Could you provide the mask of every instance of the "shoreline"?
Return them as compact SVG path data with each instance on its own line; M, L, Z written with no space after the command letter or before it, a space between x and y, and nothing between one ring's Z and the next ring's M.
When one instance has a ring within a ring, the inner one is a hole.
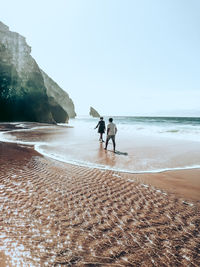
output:
M36 151L42 156L67 164L73 165L79 167L89 168L94 169L105 171L112 171L116 173L119 173L128 179L132 179L140 182L140 183L144 182L149 185L154 186L162 190L166 190L169 193L171 193L187 199L200 202L200 168L198 167L178 168L162 170L158 171L149 171L135 172L122 170L118 170L113 168L100 167L92 166L85 164L82 165L78 163L76 164L72 162L66 162L49 156L41 153L36 149ZM190 176L189 181L185 172L189 172L188 176ZM180 181L173 181L173 177L178 180ZM191 181L191 175L195 178ZM160 178L164 179L166 180L160 180ZM187 187L185 190L185 185Z
M35 150L35 145L22 143L0 141L0 145L2 143L6 145L12 144L17 147L20 147L29 149L32 151L31 154L36 155L40 157L45 157L47 160L59 162L67 166L71 165L75 167L85 168L97 170L105 172L113 172L119 174L125 179L132 181L135 181L141 183L147 183L144 185L154 186L158 189L163 190L170 194L172 194L178 197L183 198L186 200L198 202L200 203L200 168L197 167L193 168L185 168L187 169L179 168L174 169L159 171L154 171L134 172L101 167L82 165L78 163L76 164L72 162L66 162L49 156L41 153L36 149Z
M134 171L126 169L121 169L111 165L117 158L119 164L121 160L125 160L126 156L115 157L114 153L105 152L102 144L94 143L92 143L94 147L98 152L96 156L92 150L93 155L103 159L103 164L99 164L94 162L90 162L79 160L75 160L71 159L67 160L60 157L59 158L49 151L47 152L41 148L41 145L50 142L52 138L54 139L57 134L67 127L51 125L34 123L30 122L31 123L18 122L20 123L8 123L0 124L0 133L1 137L5 133L9 133L11 137L13 136L17 136L18 140L9 140L9 138L3 137L0 142L22 146L31 147L36 152L50 160L55 160L64 164L68 165L68 164L82 168L89 168L102 171L110 171L118 173L124 177L128 177L127 179L134 179L147 184L157 187L170 193L177 194L182 197L196 201L200 201L200 167L196 166L186 167L179 167L151 170ZM128 166L129 162L123 166ZM68 137L72 136L73 131ZM108 162L109 166L104 164ZM146 153L149 153L148 148ZM72 126L68 126L69 129Z
M114 154L109 150L105 153L103 148L103 144L99 144L96 139L98 135L94 130L88 129L85 125L65 126L60 126L29 123L22 123L13 125L6 124L11 131L1 129L2 126L0 124L0 134L1 141L26 145L34 145L36 151L43 155L68 164L74 164L78 166L123 172L132 174L159 173L181 170L191 170L200 169L200 162L197 160L200 156L200 143L188 141L186 142L174 139L164 138L150 137L150 139L145 136L141 136L135 135L131 137L129 134L125 137L123 132L117 139L117 149L128 152L128 156ZM26 127L25 129L20 127Z
M134 171L119 169L114 167L87 162L71 160L67 161L61 158L56 157L45 152L40 149L40 144L36 142L16 140L10 140L3 138L0 142L7 144L13 144L19 146L31 147L38 154L43 157L43 156L50 160L55 160L64 164L68 165L76 166L82 168L90 168L95 170L106 171L110 171L118 173L124 177L128 177L127 179L140 181L138 182L142 183L146 183L152 186L154 186L166 191L169 193L176 194L181 197L194 201L200 201L200 167L196 166L192 167L174 168L169 168L158 170ZM0 134L7 133L8 131L12 134L13 130L21 134L21 130L23 132L22 124L20 123L16 130L16 124L8 124L3 125L7 127L4 131L0 128ZM30 123L25 130L31 133L32 128L28 128L35 124ZM40 124L39 128L40 127L44 128L48 130L49 125ZM47 132L44 136L46 139L46 134L51 136L51 132ZM39 138L41 138L41 133L39 133ZM54 125L49 127L55 127Z
M183 167L175 167L169 168L171 167L161 169L149 170L145 170L139 171L135 170L127 170L123 169L113 168L107 165L103 165L96 163L84 161L74 160L67 160L63 159L58 156L51 155L47 153L46 153L39 148L40 144L38 144L36 142L16 140L11 140L4 138L0 140L0 142L9 143L13 144L29 146L33 146L35 151L44 156L67 164L70 164L82 167L98 169L103 170L109 170L123 173L134 174L152 174L178 171L191 170L200 170L200 165L187 166ZM13 130L10 131L0 132L0 134L8 133L12 133L11 134L16 132L16 130L12 131ZM25 130L32 131L32 129L23 129L23 128L18 130L19 132ZM45 143L40 143L43 145L45 145ZM49 126L45 126L43 127L47 127Z
M199 249L199 238L200 226L199 222L200 210L200 169L181 170L152 173L135 174L76 165L63 162L45 156L37 152L33 144L19 144L0 141L0 228L1 232L0 257L0 267L15 266L60 266L64 264L70 266L165 266L198 266L200 262ZM52 132L39 131L30 135L45 141Z
M187 199L200 202L200 168L198 167L178 168L170 169L155 171L148 171L134 172L126 170L120 170L104 166L100 167L84 164L79 163L67 162L61 159L51 157L47 154L43 153L40 153L40 150L34 149L41 155L46 157L57 161L66 164L75 165L73 166L95 169L105 171L111 171L119 173L125 177L130 175L130 177L126 179L135 179L140 182L145 182L150 185L155 186L170 193L176 194L180 197L187 198ZM189 172L188 176L190 176L190 178L186 177L188 172ZM191 180L191 176L191 174L194 179ZM160 180L160 178L164 179L166 180ZM175 180L174 182L173 177ZM184 187L187 186L187 188Z

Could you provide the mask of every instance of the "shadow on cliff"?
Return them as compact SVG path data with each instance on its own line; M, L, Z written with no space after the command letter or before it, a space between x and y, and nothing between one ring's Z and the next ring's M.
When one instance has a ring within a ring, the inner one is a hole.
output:
M14 66L6 64L0 63L0 121L25 121L48 122L52 123L59 122L66 122L68 116L64 109L55 103L54 99L49 99L46 93L46 88L42 85L41 75L36 72L31 73L29 78L26 82L24 87L22 86L23 82L19 77L17 72ZM41 90L37 90L38 87Z

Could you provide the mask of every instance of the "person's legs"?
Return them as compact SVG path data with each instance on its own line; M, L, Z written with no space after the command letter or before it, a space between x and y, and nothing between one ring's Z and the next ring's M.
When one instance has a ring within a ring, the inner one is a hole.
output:
M105 150L107 150L107 149L108 142L110 138L109 134L106 139Z
M102 139L103 133L100 133L100 139L102 142L103 137Z
M115 151L116 144L115 141L115 136L112 136L113 148L114 153Z
M99 141L100 141L104 142L103 138L103 134L105 133L100 133L100 136Z

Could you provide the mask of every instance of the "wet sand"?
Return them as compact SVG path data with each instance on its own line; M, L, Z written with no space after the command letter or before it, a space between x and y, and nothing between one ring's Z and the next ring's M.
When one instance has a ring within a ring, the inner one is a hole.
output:
M149 174L129 174L112 171L107 171L77 166L59 162L42 156L30 147L0 142L0 238L0 266L136 266L200 266L200 223L199 170L190 170Z
M151 185L166 191L175 195L182 198L193 201L198 201L200 204L200 169L188 169L188 170L166 171L167 172L153 173L148 173L142 174L132 175L134 179L140 182Z
M53 125L29 124L25 123L25 127L40 127L34 129L13 131L8 135L14 140L16 139L22 142L37 143L41 144L37 148L39 152L46 155L50 155L55 159L59 159L64 162L73 163L91 166L111 168L119 171L126 170L130 172L141 173L145 171L154 171L178 168L183 168L186 166L200 166L200 142L187 140L182 140L160 136L149 136L137 134L129 132L119 131L116 136L117 150L124 152L128 152L128 156L118 155L112 153L112 142L110 141L108 145L108 150L105 154L104 145L98 142L99 135L94 129L87 125L76 122L74 128Z

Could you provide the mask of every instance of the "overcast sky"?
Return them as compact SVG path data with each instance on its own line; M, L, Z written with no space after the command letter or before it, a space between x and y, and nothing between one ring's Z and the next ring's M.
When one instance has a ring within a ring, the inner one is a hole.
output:
M26 37L27 42L32 48L32 54L41 68L61 86L68 93L75 103L76 111L79 115L85 115L89 113L89 107L93 106L103 115L200 115L200 0L64 0L0 0L0 20L8 26L11 31L15 31Z

